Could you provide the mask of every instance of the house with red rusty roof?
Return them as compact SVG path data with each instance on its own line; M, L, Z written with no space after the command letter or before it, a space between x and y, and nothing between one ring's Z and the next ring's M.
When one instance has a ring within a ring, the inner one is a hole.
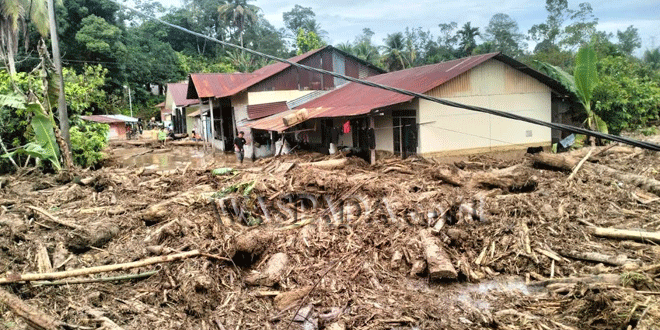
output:
M374 156L378 150L405 156L416 154L431 156L493 152L535 146L550 146L552 137L551 129L531 124L482 113L455 108L410 96L351 82L330 92L298 105L292 109L245 123L244 128L259 131L277 132L288 136L295 136L296 143L329 149L330 144L368 151ZM470 105L501 110L545 121L557 121L557 117L567 106L565 101L569 93L560 83L502 53L490 53L368 77L369 81ZM306 120L290 125L284 120L295 114L302 114Z
M197 133L201 129L201 125L194 113L199 113L203 106L199 99L187 99L188 83L184 83L171 83L167 85L166 97L161 113L165 127L168 127L171 123L175 133L182 134L191 134L194 129Z
M89 116L81 116L80 118L84 120L98 123L107 124L109 125L109 129L107 139L120 139L126 137L127 127L129 123L138 123L138 118L131 117L123 115L91 115Z
M266 66L251 73L234 73L230 74L208 73L194 73L189 75L186 99L196 99L207 108L195 114L208 129L207 136L214 136L214 146L222 150L233 150L233 141L238 131L243 130L244 124L251 120L262 118L288 110L346 84L347 81L330 76L299 69L288 64L279 62ZM290 58L289 61L346 75L357 78L365 78L380 74L385 71L367 62L331 46L327 46ZM273 152L268 143L271 139L269 132L247 130L245 137L249 144L246 148L246 155L249 157L255 154L251 146L259 145L264 155ZM257 151L257 156L262 155Z

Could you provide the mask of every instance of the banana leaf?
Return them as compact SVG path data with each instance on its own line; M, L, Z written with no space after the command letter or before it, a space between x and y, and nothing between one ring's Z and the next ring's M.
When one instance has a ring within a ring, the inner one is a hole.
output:
M213 175L219 176L221 175L232 174L236 171L232 168L227 167L223 168L217 168L211 171L212 176Z
M580 48L576 56L574 75L573 74L577 94L584 106L590 103L593 96L593 91L598 83L598 75L596 65L597 60L595 52L590 45L586 45Z
M49 161L57 171L61 170L61 165L58 159L53 157L54 156L37 143L31 142L24 146L10 153L4 154L0 158L7 158L15 156L13 155L24 154L36 158Z
M46 116L40 113L35 113L31 120L31 124L34 130L36 143L43 148L45 152L42 158L50 161L56 169L61 169L60 156L60 151L54 133L54 126L53 119ZM37 105L31 104L27 107L29 108L40 107Z
M18 109L22 110L26 108L25 103L26 102L24 97L20 95L16 94L8 94L6 95L0 95L0 108L5 107L11 108Z

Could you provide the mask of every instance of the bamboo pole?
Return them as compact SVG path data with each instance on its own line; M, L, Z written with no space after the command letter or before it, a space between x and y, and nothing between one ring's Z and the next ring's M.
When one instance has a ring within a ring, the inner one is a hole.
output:
M610 238L619 239L629 240L627 239L642 241L652 241L660 244L660 232L649 232L638 230L625 230L621 229L607 228L596 227L592 229L595 236Z
M155 264L170 262L187 258L201 255L200 250L195 250L191 251L164 256L161 256L149 258L138 261L120 264L116 264L85 268L68 271L47 273L16 274L12 274L0 279L0 284L4 284L28 281L55 280L79 276L101 273L126 270Z
M46 281L32 283L36 286L54 286L61 285L82 284L120 281L124 280L139 279L149 277L159 272L157 271L150 271L137 274L124 275L111 277L91 278L76 279L59 281L52 281L54 282Z

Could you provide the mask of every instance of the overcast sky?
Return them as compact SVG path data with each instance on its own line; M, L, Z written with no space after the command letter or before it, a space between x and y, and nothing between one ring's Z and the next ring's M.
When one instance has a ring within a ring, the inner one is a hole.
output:
M410 1L392 0L341 0L305 2L292 0L258 0L250 2L262 8L265 17L277 28L284 27L282 14L292 9L297 4L312 8L323 30L328 32L327 39L333 45L346 41L352 41L366 26L375 32L374 41L380 44L387 34L403 30L407 27L420 27L431 31L436 37L439 33L438 24L454 21L461 25L468 21L483 30L492 16L497 13L506 13L518 22L521 32L526 33L531 26L545 21L547 14L545 10L545 0L507 0L503 1L481 0L462 1L452 0L447 1L417 0ZM590 2L594 10L594 14L599 20L598 29L614 33L618 30L624 30L630 25L637 27L642 40L642 49L637 51L639 55L644 49L660 46L660 0L599 0ZM160 0L165 6L180 5L180 0ZM581 1L577 0L569 1L569 8L576 8Z

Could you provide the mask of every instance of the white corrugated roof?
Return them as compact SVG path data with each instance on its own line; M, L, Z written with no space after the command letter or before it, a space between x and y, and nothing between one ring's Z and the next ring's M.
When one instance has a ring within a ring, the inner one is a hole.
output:
M108 117L124 121L125 122L138 122L138 119L133 117L123 115L117 114L119 115L106 115L104 116Z

